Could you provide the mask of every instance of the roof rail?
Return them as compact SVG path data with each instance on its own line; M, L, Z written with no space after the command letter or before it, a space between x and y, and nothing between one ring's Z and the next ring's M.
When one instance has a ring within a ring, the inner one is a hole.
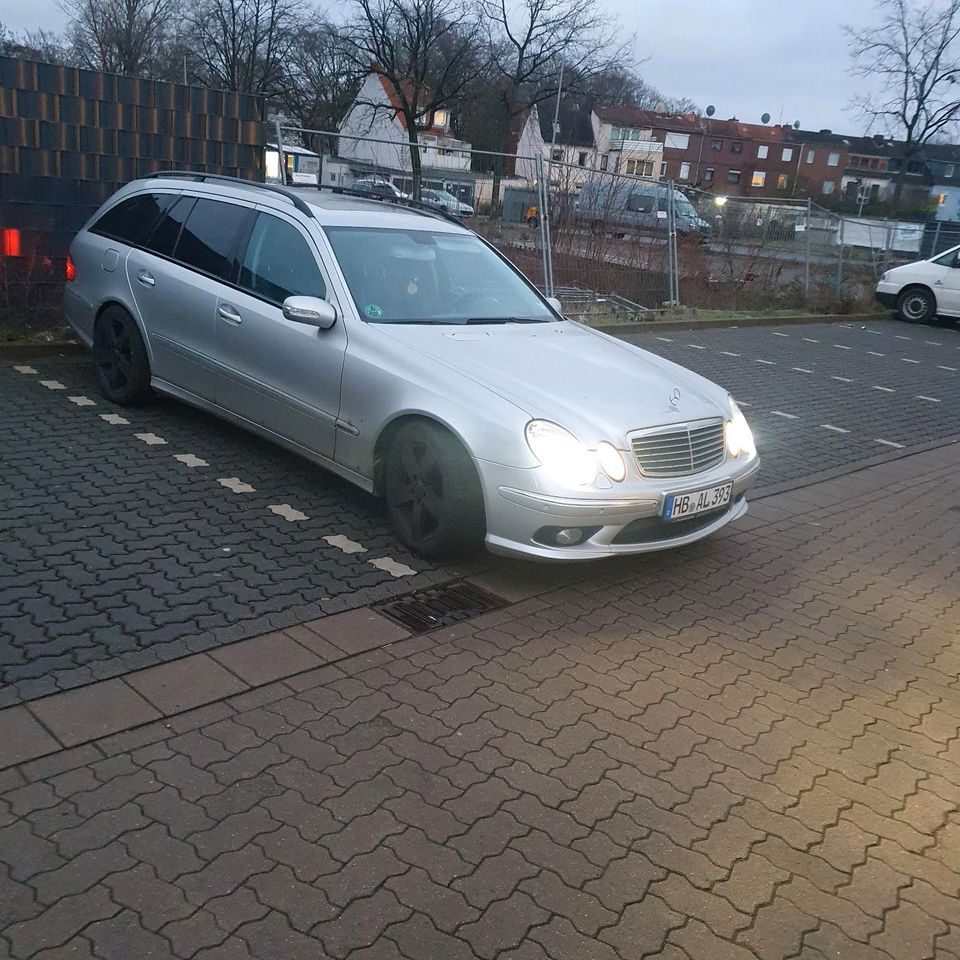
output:
M309 217L314 217L312 209L302 198L278 185L262 183L232 176L185 170L171 170L167 171L159 171L148 174L146 178L170 178L189 179L200 182L210 180L238 184L243 186L266 190L284 197L291 201L297 210Z
M419 201L412 198L402 198L388 196L372 191L328 184L317 183L317 189L328 190L334 193L366 199L370 199L398 206L410 208L419 212L431 214L447 220L460 226L464 226L461 220L454 215L421 200Z

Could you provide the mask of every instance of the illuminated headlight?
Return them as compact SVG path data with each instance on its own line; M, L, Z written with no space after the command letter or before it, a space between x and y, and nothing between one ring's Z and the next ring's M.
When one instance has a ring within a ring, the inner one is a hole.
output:
M741 410L731 396L729 400L730 410L730 419L725 421L725 433L727 448L730 455L736 458L742 454L748 459L756 456L756 447L752 432Z
M595 479L597 472L596 461L584 444L568 431L556 424L542 420L533 420L526 425L526 441L534 455L546 471L555 479L567 485L582 486L589 484Z
M626 468L621 452L609 442L601 441L596 445L596 455L601 467L610 479L616 482L624 481L626 474Z

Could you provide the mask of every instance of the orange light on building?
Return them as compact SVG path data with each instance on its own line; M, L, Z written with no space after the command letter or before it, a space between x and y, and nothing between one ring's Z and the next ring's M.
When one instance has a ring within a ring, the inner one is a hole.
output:
M17 257L21 256L21 235L19 229L10 228L0 229L0 256Z

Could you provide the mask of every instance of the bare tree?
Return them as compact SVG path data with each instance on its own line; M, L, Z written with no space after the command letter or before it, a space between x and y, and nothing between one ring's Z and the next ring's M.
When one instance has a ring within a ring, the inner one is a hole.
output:
M294 39L287 69L281 79L283 104L286 110L302 126L309 129L335 131L348 111L359 90L366 71L359 69L355 58L351 53L350 42L343 28L327 21L303 27ZM312 149L331 148L332 144L320 142L318 137L306 135L304 144Z
M297 32L303 26L300 0L199 0L193 8L189 21L193 63L200 79L209 85L230 91L259 94L276 94L282 89L284 73L290 66L290 55Z
M37 60L49 63L66 64L71 62L70 52L62 37L49 31L42 30L13 33L0 22L0 55L17 58Z
M434 114L457 100L477 75L480 65L476 55L480 26L465 0L354 0L359 12L350 29L354 60L360 68L380 76L391 92L395 111L403 121L409 145L414 196L420 198L422 165L419 143L419 129L432 127ZM365 104L376 109L378 104Z
M887 132L903 140L903 149L892 201L894 210L900 205L908 164L922 152L923 147L956 121L960 113L960 102L955 85L960 77L960 0L876 0L881 22L864 29L845 27L853 65L852 72L876 86L877 92L856 97L852 105L866 118L885 127Z
M64 0L62 7L70 18L68 30L75 60L82 65L100 70L136 76L151 73L166 38L169 27L175 21L180 0L69 0Z

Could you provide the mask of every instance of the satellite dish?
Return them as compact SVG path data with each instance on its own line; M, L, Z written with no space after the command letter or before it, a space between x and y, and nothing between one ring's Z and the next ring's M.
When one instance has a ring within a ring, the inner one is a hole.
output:
M713 105L708 105L705 112L708 117L713 117L716 112L716 107Z
M766 124L770 122L771 117L769 113L765 111L761 118L761 123Z
M800 122L801 121L797 120L793 122L793 128L795 129L799 129L800 127Z

